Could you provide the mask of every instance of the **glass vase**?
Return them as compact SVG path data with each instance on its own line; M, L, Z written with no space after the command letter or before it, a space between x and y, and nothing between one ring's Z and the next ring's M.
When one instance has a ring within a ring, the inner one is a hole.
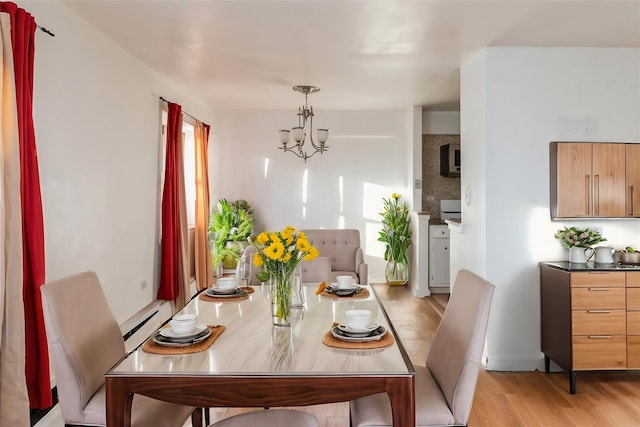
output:
M302 286L302 282L301 267L297 266L292 274L290 278L291 300L290 307L298 309L304 307L305 300Z
M271 287L271 301L272 323L277 326L290 326L291 324L290 314L291 298L291 294L290 277L279 274L272 274Z
M400 261L396 261L392 259L389 260L385 269L385 276L387 283L391 286L401 286L405 285L408 281L409 275L409 267L408 262Z
M210 232L208 234L208 241L211 261L212 263L212 268L213 276L217 278L222 277L223 273L223 266L221 261L215 262L217 253L215 243L215 234Z
M235 269L237 266L239 257L241 256L244 250L248 245L248 241L227 241L225 244L226 248L230 250L230 251L222 260L223 267L226 269Z

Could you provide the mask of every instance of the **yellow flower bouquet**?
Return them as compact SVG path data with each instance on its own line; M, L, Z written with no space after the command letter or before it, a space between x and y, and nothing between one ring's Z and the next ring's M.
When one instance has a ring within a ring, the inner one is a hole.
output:
M303 232L296 232L295 227L287 226L284 230L277 232L261 232L252 244L257 248L253 261L256 266L265 268L270 272L273 283L271 290L274 307L274 324L286 325L290 324L290 304L291 288L289 279L301 260L312 260L318 256L318 249L312 246Z

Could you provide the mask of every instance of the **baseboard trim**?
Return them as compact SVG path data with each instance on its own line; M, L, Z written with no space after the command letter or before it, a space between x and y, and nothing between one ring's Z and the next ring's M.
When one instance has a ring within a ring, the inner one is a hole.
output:
M42 409L30 409L30 426L33 427L51 411L53 407L54 407L58 404L57 387L54 386L51 391L52 395L52 399L53 403L51 407Z
M500 359L490 358L486 357L486 370L491 371L514 372L531 372L544 369L544 359Z
M150 313L139 322L133 327L124 334L123 333L123 337L124 341L126 341L132 336L148 322L157 314L158 314L159 310L156 309L156 310Z

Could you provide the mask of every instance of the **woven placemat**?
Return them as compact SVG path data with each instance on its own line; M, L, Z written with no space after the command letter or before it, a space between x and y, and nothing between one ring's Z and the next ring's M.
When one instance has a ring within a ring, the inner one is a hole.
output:
M246 294L240 296L232 297L218 297L210 295L205 292L203 292L199 295L199 299L204 301L225 302L229 302L247 299L250 293L256 292L254 288L249 286L250 287L240 287L239 289L245 290Z
M340 296L334 293L327 290L322 291L320 294L322 296L337 299L356 299L367 298L371 295L368 289L364 288L362 291L352 295L348 296Z
M348 349L372 349L383 348L391 345L395 342L393 337L387 330L380 340L365 342L350 342L341 340L333 336L330 329L323 337L321 342L330 347ZM338 323L333 323L332 328L338 325Z
M225 326L219 325L212 326L208 325L211 331L211 335L205 340L195 344L183 347L171 347L158 344L153 341L153 337L149 338L142 346L142 350L149 353L168 355L179 355L200 352L208 349L225 330Z

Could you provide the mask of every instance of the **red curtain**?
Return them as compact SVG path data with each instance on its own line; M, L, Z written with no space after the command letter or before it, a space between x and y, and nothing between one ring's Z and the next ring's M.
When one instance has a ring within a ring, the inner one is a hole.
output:
M0 2L0 12L7 12L11 18L11 33L16 85L17 111L20 152L23 253L23 288L26 341L26 357L25 372L31 408L46 408L52 406L50 381L48 348L44 323L40 290L45 278L44 231L37 154L32 112L34 57L34 44L36 24L34 18L27 12L11 2Z
M168 103L168 113L166 135L166 149L165 174L162 201L162 208L161 269L160 283L158 293L158 299L169 300L174 300L178 297L180 284L180 267L179 263L180 241L180 234L179 221L180 217L178 187L179 189L179 177L177 173L177 161L181 147L182 115L181 106L174 103Z

